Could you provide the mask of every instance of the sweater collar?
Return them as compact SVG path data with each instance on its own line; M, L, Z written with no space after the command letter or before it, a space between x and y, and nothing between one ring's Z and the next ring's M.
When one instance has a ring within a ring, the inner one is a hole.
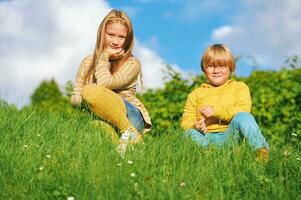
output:
M228 80L223 84L219 86L215 86L209 83L202 83L200 87L205 88L222 88L234 81L235 80L230 79Z

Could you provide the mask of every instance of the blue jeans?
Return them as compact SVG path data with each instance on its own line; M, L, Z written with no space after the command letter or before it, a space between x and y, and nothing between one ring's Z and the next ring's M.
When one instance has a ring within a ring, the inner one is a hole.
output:
M144 120L141 113L140 112L135 106L127 101L128 100L123 99L124 102L127 110L127 117L131 123L136 129L137 131L142 132L144 128L145 124L144 125Z
M198 131L194 129L187 129L186 136L190 137L194 141L203 147L207 147L211 144L215 145L218 147L223 147L221 146L237 143L241 138L246 138L248 142L253 149L265 148L269 149L269 146L261 132L258 125L255 120L252 114L245 112L239 112L234 116L225 132L203 133Z

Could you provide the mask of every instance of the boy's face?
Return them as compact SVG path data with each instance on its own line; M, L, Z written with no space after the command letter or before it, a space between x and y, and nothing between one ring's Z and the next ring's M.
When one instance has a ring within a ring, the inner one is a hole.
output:
M217 66L209 63L207 67L204 67L204 72L207 79L209 83L215 86L219 86L223 84L229 79L230 73L230 68L224 65L219 65Z

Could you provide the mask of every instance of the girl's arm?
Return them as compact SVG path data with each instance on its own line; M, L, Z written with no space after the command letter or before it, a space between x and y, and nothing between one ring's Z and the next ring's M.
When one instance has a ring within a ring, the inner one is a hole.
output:
M120 67L118 71L113 74L112 75L110 71L109 54L105 52L101 54L101 55L98 63L97 63L95 75L97 84L105 87L111 89L122 89L127 87L133 83L137 78L141 70L140 63L137 59L133 58L130 58L126 60L124 64Z
M80 65L80 66L77 72L76 78L75 85L73 89L73 93L71 97L71 104L75 104L74 105L81 103L82 99L81 94L82 89L84 85L85 79L87 75L89 68L91 64L92 56L88 56L86 57L85 57Z

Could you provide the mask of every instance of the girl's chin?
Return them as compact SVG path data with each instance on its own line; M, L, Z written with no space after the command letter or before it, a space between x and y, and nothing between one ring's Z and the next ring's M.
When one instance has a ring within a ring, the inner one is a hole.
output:
M122 50L122 48L118 48L110 47L106 47L108 48L116 51L121 50Z

